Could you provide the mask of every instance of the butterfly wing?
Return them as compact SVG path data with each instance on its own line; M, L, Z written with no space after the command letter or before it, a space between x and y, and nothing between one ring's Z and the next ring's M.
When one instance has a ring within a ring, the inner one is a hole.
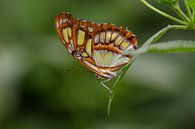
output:
M64 45L72 55L80 61L80 63L92 71L95 72L98 78L111 78L116 75L116 71L117 71L131 60L131 56L124 55L120 54L124 51L129 51L135 49L136 43L137 43L135 35L128 31L122 28L117 27L111 24L98 24L83 20L76 19L71 17L70 13L62 13L57 15L55 21L55 25L58 34L61 40Z
M58 35L61 40L63 44L68 50L71 54L74 52L76 46L74 45L73 40L73 33L71 23L69 19L71 16L71 15L67 13L62 13L64 14L60 14L56 16L55 21L55 25Z

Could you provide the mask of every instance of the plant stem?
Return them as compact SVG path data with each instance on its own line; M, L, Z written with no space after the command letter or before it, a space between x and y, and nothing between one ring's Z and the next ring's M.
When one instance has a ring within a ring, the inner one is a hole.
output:
M156 42L163 36L171 29L176 29L185 30L190 29L186 26L180 25L168 25L168 26L162 29L155 34L145 42L142 46L142 47L146 47Z
M187 15L188 13L188 18L189 16L191 20L193 20L193 16L191 11L188 5L187 4L187 0L184 0L184 4L186 9Z
M178 23L183 25L187 25L187 22L183 21L168 14L154 7L145 0L140 0L141 2L154 11L165 17L170 19Z
M171 53L186 52L195 52L195 42L193 41L186 41L178 40L178 41L162 42L157 44L151 45L147 47L143 47L139 49L136 51L135 52L140 55L142 54L149 53Z
M108 117L110 115L110 111L112 102L115 95L117 86L119 85L123 77L129 68L135 60L135 58L133 58L131 62L123 68L119 75L117 76L116 80L113 85L111 89L111 91L109 95L109 100L108 105L107 109L108 107Z
M179 16L184 20L188 22L190 22L190 20L181 9L178 1L176 2L178 3L173 4L171 7L176 14L178 14L178 16Z
M190 28L186 26L178 25L168 25L168 26L164 28L159 31L146 41L145 41L141 47L137 50L131 52L130 50L130 52L128 51L123 52L124 55L131 55L136 58L141 54L145 53L145 52L148 50L143 48L147 48L151 45L155 43L170 30L172 29L185 30L190 30Z

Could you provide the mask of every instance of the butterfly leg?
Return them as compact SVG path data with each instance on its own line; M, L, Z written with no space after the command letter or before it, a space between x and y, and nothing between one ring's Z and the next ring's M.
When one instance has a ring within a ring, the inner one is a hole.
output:
M111 79L108 79L104 81L101 80L100 82L102 86L108 90L109 94L111 94L111 88L110 90L109 86L108 86L104 83L107 82Z
M110 81L112 79L110 78L108 79L107 79L103 81L104 83Z

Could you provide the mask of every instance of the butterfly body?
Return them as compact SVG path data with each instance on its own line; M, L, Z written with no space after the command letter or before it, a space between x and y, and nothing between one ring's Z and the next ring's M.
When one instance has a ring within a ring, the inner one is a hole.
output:
M74 18L68 13L61 13L56 16L55 21L55 26L58 34L63 44L74 57L79 60L81 64L95 73L97 78L102 79L108 79L116 76L116 72L130 61L133 58L129 55L122 55L122 51L130 51L136 48L137 41L135 35L129 31L121 27L117 27L110 23L103 24L99 24L87 21Z

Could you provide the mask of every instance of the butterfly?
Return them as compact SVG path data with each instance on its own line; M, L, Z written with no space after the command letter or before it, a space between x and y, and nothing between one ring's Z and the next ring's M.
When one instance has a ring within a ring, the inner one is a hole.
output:
M70 13L64 12L59 14L55 18L55 26L58 35L61 41L65 47L70 53L74 57L79 60L80 63L90 70L93 71L98 79L110 79L113 77L117 76L117 71L118 71L132 60L132 55L123 55L122 53L125 51L131 51L136 49L137 41L136 36L131 32L121 27L118 27L110 23L99 24L89 21L73 18Z

